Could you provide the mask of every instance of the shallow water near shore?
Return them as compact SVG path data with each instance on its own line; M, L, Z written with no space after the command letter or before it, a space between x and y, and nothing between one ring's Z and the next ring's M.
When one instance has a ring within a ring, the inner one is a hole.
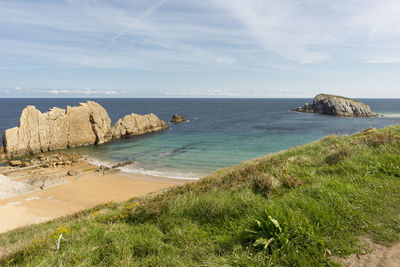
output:
M129 172L188 179L196 179L221 168L233 165L246 160L306 143L330 134L351 134L369 127L379 128L400 123L400 99L359 99L371 106L372 112L387 115L382 118L343 118L313 114L290 112L291 109L301 106L306 102L312 102L312 99L92 99L106 108L113 123L119 118L131 113L145 114L154 113L165 121L169 121L174 113L178 113L186 117L189 121L181 124L169 124L170 129L157 133L122 140L102 145L78 148L74 150L87 154L93 163L110 165L119 161L134 160L135 164L125 167L124 171ZM68 105L75 105L88 99L0 99L0 131L18 125L20 113L26 105L34 105L43 112L54 106L64 108Z

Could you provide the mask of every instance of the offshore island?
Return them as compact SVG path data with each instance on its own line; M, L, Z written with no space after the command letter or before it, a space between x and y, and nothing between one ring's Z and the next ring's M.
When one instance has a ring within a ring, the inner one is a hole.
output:
M357 100L341 96L326 94L319 94L313 98L313 104L305 103L304 107L299 107L293 110L298 112L313 113L343 117L381 117L384 115L378 114L373 114L370 107L368 105Z

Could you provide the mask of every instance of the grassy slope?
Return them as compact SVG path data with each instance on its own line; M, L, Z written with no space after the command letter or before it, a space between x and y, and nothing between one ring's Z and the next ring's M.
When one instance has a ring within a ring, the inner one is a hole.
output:
M378 130L370 130L351 136L331 136L306 145L246 162L217 172L201 181L142 198L133 199L125 203L114 203L103 205L76 215L47 223L28 227L0 235L0 248L4 248L0 265L84 265L188 266L195 265L217 266L226 265L277 265L292 266L335 265L330 260L330 255L344 256L353 253L361 253L364 249L358 241L359 236L370 236L374 241L386 244L396 242L400 232L400 132L400 125ZM246 230L256 228L255 219L261 218L265 211L279 222L283 230L267 250L253 246L254 239L249 239ZM60 250L55 254L55 241L61 232L67 240L62 240Z

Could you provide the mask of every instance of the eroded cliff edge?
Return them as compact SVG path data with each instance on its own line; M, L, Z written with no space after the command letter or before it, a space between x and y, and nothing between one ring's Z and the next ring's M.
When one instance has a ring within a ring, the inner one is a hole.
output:
M370 107L366 104L356 100L340 96L325 94L319 94L314 97L312 104L305 103L304 107L299 107L292 111L302 112L323 114L336 116L347 117L366 117L383 116L381 115L372 113Z
M96 102L88 101L85 103L80 103L79 106L73 107L68 106L67 109L53 108L46 113L42 113L33 106L27 106L22 112L20 119L19 127L8 129L3 132L3 148L1 149L7 157L12 157L74 147L97 144L101 144L112 140L159 131L168 128L166 123L153 114L143 115L134 114L128 115L121 119L111 128L111 121L106 110Z

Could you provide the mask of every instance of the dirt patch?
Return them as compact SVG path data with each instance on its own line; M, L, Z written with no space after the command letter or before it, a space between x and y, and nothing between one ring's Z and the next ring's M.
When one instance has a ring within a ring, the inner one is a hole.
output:
M369 247L368 252L363 255L353 254L348 256L344 258L337 257L333 257L333 260L345 266L358 267L400 267L400 242L390 247L374 243L369 239L363 239L363 242L366 243L366 247Z

